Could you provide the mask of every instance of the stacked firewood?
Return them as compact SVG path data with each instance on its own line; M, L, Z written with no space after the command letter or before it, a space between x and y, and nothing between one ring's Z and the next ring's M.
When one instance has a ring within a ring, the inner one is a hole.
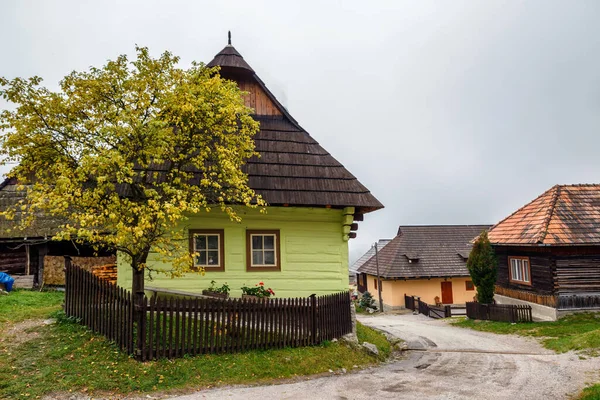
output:
M117 280L117 264L106 264L108 265L96 266L92 267L92 274L96 276L101 279L108 281L109 283L116 284Z

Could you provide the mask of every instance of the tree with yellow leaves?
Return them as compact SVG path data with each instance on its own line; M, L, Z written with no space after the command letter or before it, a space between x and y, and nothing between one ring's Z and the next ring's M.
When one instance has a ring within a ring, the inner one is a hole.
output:
M232 205L255 207L265 204L248 186L248 178L241 168L247 159L256 155L253 136L258 130L258 124L249 114L253 111L244 105L242 93L235 83L221 78L217 69L195 63L187 69L177 67L179 58L166 51L158 58L151 57L147 48L136 47L136 59L130 61L125 54L101 67L69 74L60 83L60 91L52 91L42 86L40 77L8 79L0 78L0 95L17 107L0 112L0 127L4 132L0 140L3 163L18 163L9 173L28 191L25 200L15 208L3 211L6 219L22 212L21 224L31 224L40 213L58 217L64 221L53 240L72 240L116 250L130 261L133 273L133 291L139 295L144 289L144 271L150 250L175 266L167 272L175 276L191 270L194 257L186 250L187 236L181 225L188 216L218 207L234 220L240 220Z

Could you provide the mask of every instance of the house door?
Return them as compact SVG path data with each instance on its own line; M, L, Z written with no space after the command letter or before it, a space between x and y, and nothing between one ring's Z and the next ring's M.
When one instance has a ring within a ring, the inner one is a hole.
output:
M453 304L453 303L452 282L441 282L442 302L444 304Z

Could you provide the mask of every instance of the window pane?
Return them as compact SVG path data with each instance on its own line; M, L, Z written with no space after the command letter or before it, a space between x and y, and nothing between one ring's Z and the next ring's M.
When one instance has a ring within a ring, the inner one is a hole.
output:
M252 249L254 250L261 249L263 248L262 243L262 236L258 235L252 235Z
M206 235L196 235L196 245L195 249L198 250L202 250L206 249Z
M219 265L219 259L218 261L219 253L218 251L208 251L208 256L207 265Z
M274 245L275 237L272 235L267 235L263 237L264 239L264 249L274 249Z
M526 282L530 282L529 271L529 264L528 260L523 260L524 274L524 281Z
M208 249L218 249L219 236L217 235L207 235L208 243Z
M262 251L253 251L252 258L253 256L252 264L255 265L263 265L263 255Z
M206 251L201 251L200 250L199 255L197 258L198 265L206 265L206 261L207 256Z
M517 280L522 281L522 260L518 259L516 260L517 268Z
M512 259L511 260L511 275L513 280L517 279L516 278L516 273L517 275L516 269L517 271L516 264L516 260Z
M269 265L275 265L275 252L273 251L264 250L264 264Z

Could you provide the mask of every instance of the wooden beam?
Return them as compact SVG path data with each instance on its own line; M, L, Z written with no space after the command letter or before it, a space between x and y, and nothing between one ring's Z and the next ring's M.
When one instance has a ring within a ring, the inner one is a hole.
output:
M364 214L356 213L355 215L354 213L354 216L353 220L355 221L359 221L359 222L364 220Z

